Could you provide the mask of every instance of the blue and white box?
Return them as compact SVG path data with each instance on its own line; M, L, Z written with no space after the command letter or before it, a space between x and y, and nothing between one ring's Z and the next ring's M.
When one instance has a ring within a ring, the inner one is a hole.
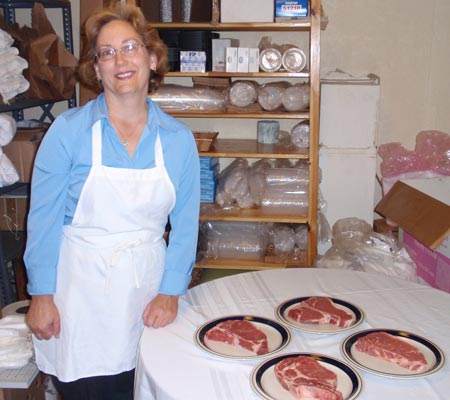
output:
M296 18L305 17L309 15L308 10L308 6L309 0L276 0L275 9L275 17L290 18L294 19Z
M217 157L213 157L201 156L200 159L200 166L201 170L204 169L208 170L212 169L218 164L219 160Z
M206 53L203 51L180 51L180 72L205 72L206 66Z

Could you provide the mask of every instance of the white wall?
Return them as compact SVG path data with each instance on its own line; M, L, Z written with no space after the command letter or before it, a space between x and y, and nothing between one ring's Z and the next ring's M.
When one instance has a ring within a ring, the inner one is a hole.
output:
M323 7L329 19L328 25L321 38L321 74L339 68L356 76L371 72L381 77L382 88L378 144L395 141L401 142L410 149L414 148L416 134L422 130L435 129L450 133L450 121L448 109L450 102L450 81L448 77L448 69L450 65L450 0L323 0Z

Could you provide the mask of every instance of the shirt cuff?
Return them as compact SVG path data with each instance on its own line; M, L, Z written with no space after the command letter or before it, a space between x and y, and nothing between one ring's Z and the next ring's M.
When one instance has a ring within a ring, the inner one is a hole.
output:
M190 274L180 273L176 271L170 270L165 270L160 286L159 293L169 295L181 295L186 293L189 284L192 278Z

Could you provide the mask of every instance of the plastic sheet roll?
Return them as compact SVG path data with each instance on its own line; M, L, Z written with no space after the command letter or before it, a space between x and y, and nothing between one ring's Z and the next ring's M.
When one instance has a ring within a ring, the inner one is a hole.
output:
M274 48L266 48L260 52L259 63L262 70L266 72L276 72L281 68L282 64L282 54L278 49Z
M215 237L208 241L207 256L214 259L233 259L256 260L261 260L264 254L264 247L261 238L256 235L240 235L235 233L232 235L224 235Z
M266 182L268 185L272 185L293 184L307 186L309 179L308 169L296 168L272 168L267 171L266 176Z
M288 83L273 83L271 84L267 84L261 87L258 94L258 102L262 108L269 111L273 111L282 106L282 97L284 92L286 88L290 86Z
M297 47L292 47L284 51L282 58L282 64L285 70L289 72L298 73L304 70L307 61L305 53L301 49Z
M150 98L164 110L185 112L194 111L207 111L211 112L216 111L224 111L226 107L227 97L227 92L215 90L208 88L189 87L178 85L166 84L168 85L161 85L158 89L158 91L150 95Z
M233 83L229 93L229 100L231 104L237 107L246 107L253 103L257 100L258 96L257 90L258 86L255 82L249 81L237 81Z
M308 208L308 195L307 190L290 190L290 191L274 189L268 186L265 191L262 197L261 206L272 213L302 215L306 213Z
M281 97L282 104L287 111L294 112L306 109L309 107L310 99L309 86L305 84L301 84L299 85L295 85L285 89L282 94L282 99Z
M294 230L290 226L286 225L276 225L273 229L273 238L272 240L276 254L280 255L281 254L287 254L291 253L294 249L295 245L295 241Z
M300 148L308 148L309 146L309 138L310 132L309 121L302 121L291 129L290 135L291 139L291 143Z

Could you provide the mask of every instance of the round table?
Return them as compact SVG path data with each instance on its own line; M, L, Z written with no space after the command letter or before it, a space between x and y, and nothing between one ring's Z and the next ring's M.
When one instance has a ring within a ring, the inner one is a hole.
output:
M243 314L275 319L275 309L280 303L293 298L313 295L334 297L356 305L365 312L365 321L354 329L333 334L317 334L291 329L291 343L278 354L293 352L308 352L319 353L345 361L340 349L342 341L352 333L369 328L387 328L408 331L427 338L441 348L445 354L450 354L450 294L416 283L380 274L334 269L307 268L259 271L239 274L211 281L192 288L180 300L179 315L173 324L161 329L145 328L141 339L136 370L135 400L234 400L246 400L259 399L250 384L250 371L263 360L237 360L218 357L203 350L196 345L194 339L196 330L207 321L229 315ZM449 367L447 362L442 369L428 376L412 379L396 379L375 375L355 368L362 378L363 388L359 400L426 400L449 399L450 388Z

